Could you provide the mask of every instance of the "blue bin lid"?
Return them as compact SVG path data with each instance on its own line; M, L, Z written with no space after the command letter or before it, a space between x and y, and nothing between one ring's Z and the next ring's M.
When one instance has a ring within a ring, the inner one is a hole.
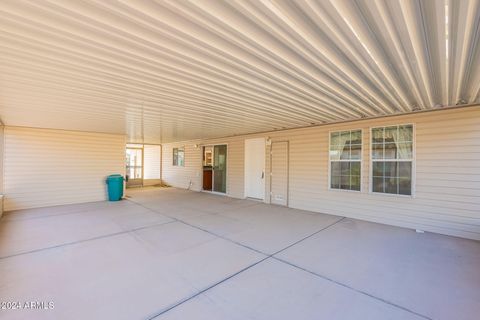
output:
M120 174L113 174L111 175L110 175L106 178L109 179L117 179L122 178L123 180L123 176Z

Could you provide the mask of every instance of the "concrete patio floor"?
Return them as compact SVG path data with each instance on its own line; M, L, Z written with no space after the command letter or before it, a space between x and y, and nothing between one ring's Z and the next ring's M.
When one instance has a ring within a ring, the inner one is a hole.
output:
M428 233L420 234L412 230L264 204L258 201L233 199L227 197L170 188L129 190L129 200L117 202L102 202L24 210L5 214L0 223L0 296L2 302L53 301L55 308L48 310L0 310L0 319L259 319L382 319L436 319L475 320L480 317L480 242Z

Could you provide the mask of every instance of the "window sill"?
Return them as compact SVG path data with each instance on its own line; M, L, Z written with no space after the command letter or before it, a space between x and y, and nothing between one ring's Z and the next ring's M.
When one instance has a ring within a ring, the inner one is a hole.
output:
M369 194L376 195L392 197L407 198L415 199L415 195L414 194L410 195L396 194L388 193L376 192L370 191Z
M329 191L342 192L359 193L360 195L362 192L362 190L357 190L341 189L331 188L329 187L328 189Z

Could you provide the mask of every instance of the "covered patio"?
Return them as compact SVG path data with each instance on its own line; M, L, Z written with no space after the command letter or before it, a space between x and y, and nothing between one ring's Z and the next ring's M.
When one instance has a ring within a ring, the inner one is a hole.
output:
M476 241L430 233L417 233L413 230L266 204L259 202L171 188L129 189L128 200L117 202L99 202L22 210L5 214L0 228L0 295L14 301L41 300L54 303L54 309L36 310L1 310L2 319L296 319L458 319L477 319L480 312L480 272L480 245Z

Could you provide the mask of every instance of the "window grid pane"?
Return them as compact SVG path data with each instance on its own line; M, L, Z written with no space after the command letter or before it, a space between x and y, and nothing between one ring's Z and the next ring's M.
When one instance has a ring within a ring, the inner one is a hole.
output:
M173 148L173 166L184 166L184 148Z
M352 131L348 131L332 132L330 135L330 146L329 150L330 162L330 189L339 189L360 191L361 187L361 167L362 137L361 130L354 130Z
M331 161L330 178L330 188L336 189L355 190L360 191L361 181L361 161Z
M178 164L178 148L173 148L173 166L177 166Z
M375 192L395 194L411 195L413 156L413 125L402 125L400 126L391 126L380 128L372 128L371 142L372 170L372 191Z

